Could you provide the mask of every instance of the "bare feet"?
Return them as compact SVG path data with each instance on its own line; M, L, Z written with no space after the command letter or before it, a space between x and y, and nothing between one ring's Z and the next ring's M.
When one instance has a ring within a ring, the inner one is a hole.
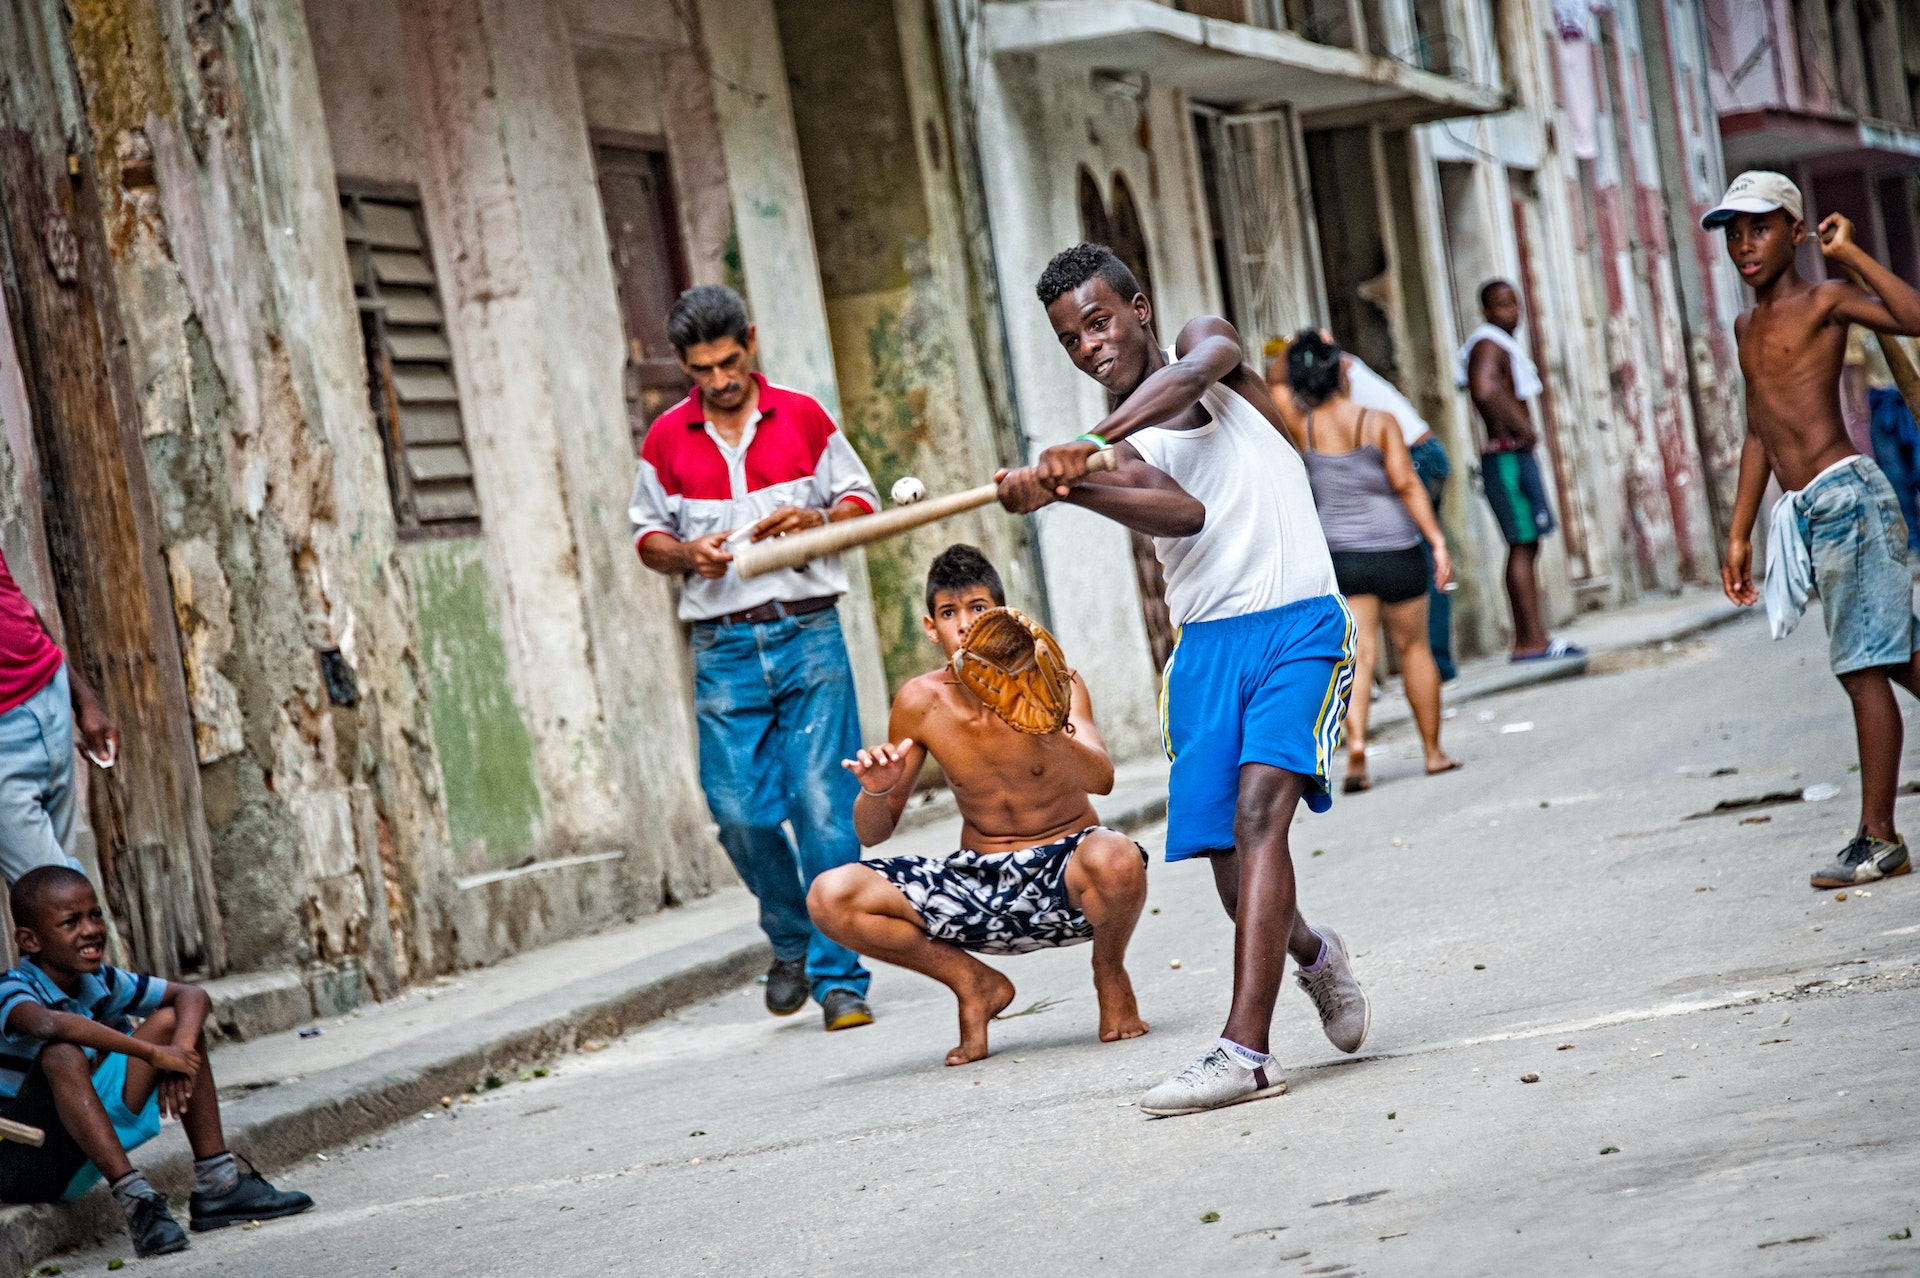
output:
M1095 969L1094 978L1099 1008L1099 1040L1108 1042L1139 1037L1149 1032L1149 1025L1140 1018L1130 977L1123 966L1116 966L1110 973Z
M1005 975L983 964L977 964L979 972L974 988L963 994L957 993L961 1042L946 1055L945 1064L949 1066L961 1065L984 1058L989 1054L987 1031L988 1023L1011 1003L1015 995L1015 987Z
M1427 775L1431 776L1453 771L1462 768L1464 764L1459 760L1442 754L1428 757L1426 761L1425 768Z

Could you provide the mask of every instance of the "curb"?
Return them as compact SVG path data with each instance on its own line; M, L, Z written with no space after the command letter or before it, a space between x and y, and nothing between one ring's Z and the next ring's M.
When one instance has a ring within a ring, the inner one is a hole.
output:
M409 1043L291 1082L221 1102L229 1143L266 1171L283 1168L333 1146L403 1122L486 1077L564 1054L588 1038L612 1038L676 1010L748 983L763 972L772 954L757 924L743 925L501 1008L484 1021L467 1021L436 1037ZM26 1274L47 1257L124 1231L123 1219L108 1194L96 1189L74 1203L0 1207L0 1273ZM176 1200L191 1190L191 1155L180 1129L172 1125L142 1151L141 1167L155 1187ZM1130 833L1165 819L1166 790L1144 788L1107 817L1107 825Z
M589 1037L611 1038L677 1009L745 984L765 969L771 953L757 924L743 925L501 1008L487 1019L464 1022L440 1036L395 1047L355 1062L222 1103L228 1142L266 1170L283 1167L331 1146L390 1127L493 1073L557 1056ZM96 1188L76 1203L17 1206L0 1209L0 1272L26 1273L47 1256L123 1231L122 1217L108 1194ZM181 1130L173 1126L146 1149L141 1168L160 1192L179 1198L191 1188L191 1155Z
M1753 614L1748 610L1731 606L1669 627L1657 629L1632 642L1595 650L1579 657L1492 667L1485 676L1468 686L1464 677L1453 686L1442 685L1443 706L1456 706L1518 689L1585 677L1596 662L1659 644L1676 642L1707 633ZM1374 709L1369 730L1412 722L1411 708L1402 699Z

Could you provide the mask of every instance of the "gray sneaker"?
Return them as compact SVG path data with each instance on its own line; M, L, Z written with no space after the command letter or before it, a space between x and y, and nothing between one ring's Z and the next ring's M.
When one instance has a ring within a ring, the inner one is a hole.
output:
M1270 1074L1272 1065L1250 1071L1243 1067L1218 1045L1173 1077L1146 1093L1137 1104L1142 1113L1161 1116L1190 1114L1280 1094L1286 1090L1286 1081Z
M1326 946L1327 960L1317 973L1298 968L1295 979L1313 1000L1321 1018L1325 1034L1334 1047L1342 1053L1356 1053L1364 1042L1370 1026L1370 1002L1354 975L1350 958L1342 938L1334 931L1318 932Z
M1839 854L1835 861L1811 875L1811 886L1816 889L1843 888L1909 873L1912 868L1908 850L1903 838L1898 836L1891 842L1860 833Z

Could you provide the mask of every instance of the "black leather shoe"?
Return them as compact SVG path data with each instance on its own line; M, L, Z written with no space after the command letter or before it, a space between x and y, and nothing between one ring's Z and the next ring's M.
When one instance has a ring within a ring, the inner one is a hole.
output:
M173 1218L164 1199L156 1195L140 1195L132 1200L128 1210L128 1228L137 1256L142 1258L181 1251L189 1246L188 1237Z
M305 1212L313 1206L313 1200L302 1192L277 1190L248 1163L246 1171L239 1173L235 1186L224 1194L214 1195L192 1194L190 1201L190 1226L196 1233L224 1228L232 1224L275 1219Z
M871 1009L865 1000L853 991L845 988L837 988L828 991L822 1001L822 1007L825 1030L829 1032L871 1024L874 1019Z
M767 1010L776 1015L784 1016L794 1014L806 1005L810 995L810 983L807 977L805 959L775 960L767 974L765 999Z

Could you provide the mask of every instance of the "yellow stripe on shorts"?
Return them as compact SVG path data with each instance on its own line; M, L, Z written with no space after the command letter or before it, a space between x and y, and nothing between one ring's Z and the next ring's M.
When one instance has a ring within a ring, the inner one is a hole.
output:
M1316 721L1315 734L1318 778L1329 778L1331 758L1338 749L1344 730L1346 700L1353 679L1355 623L1343 597L1334 595L1346 623L1343 644L1344 656L1335 666Z
M1174 760L1175 755L1171 742L1169 718L1169 691L1173 669L1184 627L1175 629L1175 643L1162 674L1162 685L1158 700L1158 713L1163 751L1170 762Z

